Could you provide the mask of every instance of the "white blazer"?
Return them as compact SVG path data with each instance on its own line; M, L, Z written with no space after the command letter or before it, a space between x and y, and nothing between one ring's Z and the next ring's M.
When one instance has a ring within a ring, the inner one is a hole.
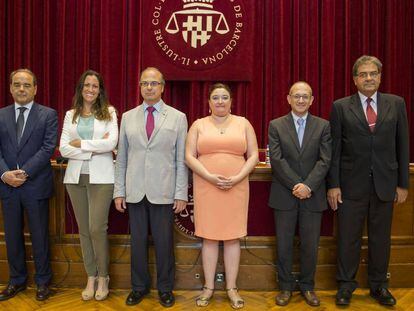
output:
M62 156L69 159L64 179L65 184L78 184L83 161L89 161L89 180L91 184L110 184L114 183L114 167L112 151L115 149L118 141L118 129L116 112L114 108L110 107L109 109L112 119L111 121L101 121L94 118L94 124L93 139L89 140L81 140L81 148L77 148L69 145L69 142L75 139L81 139L77 131L77 118L76 123L72 123L74 111L73 109L66 112L61 136L59 149ZM107 133L109 133L109 137L105 139L101 138Z

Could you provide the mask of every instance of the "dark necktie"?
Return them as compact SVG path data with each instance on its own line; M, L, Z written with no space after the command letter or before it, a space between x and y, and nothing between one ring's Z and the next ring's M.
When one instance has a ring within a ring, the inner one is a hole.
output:
M154 129L154 117L153 112L155 109L154 107L150 106L146 108L148 109L147 110L148 114L147 113L146 129L148 140L149 140Z
M372 98L367 98L366 103L367 103L366 114L369 127L372 133L374 131L376 122L377 116L374 110L371 105Z
M24 123L24 113L27 108L25 107L19 107L19 115L17 119L16 126L17 141L19 145L23 133Z

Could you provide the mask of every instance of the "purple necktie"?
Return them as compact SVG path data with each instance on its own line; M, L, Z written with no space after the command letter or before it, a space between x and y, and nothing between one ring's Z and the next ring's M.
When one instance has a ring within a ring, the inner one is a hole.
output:
M146 124L146 129L148 140L149 140L154 129L154 118L153 111L156 109L152 106L148 106L150 107L147 107L147 112L148 112Z

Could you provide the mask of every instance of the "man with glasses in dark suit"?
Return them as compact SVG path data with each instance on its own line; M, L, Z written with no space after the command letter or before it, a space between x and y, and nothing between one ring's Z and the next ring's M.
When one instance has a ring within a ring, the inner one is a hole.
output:
M378 92L381 80L382 64L378 58L364 55L357 59L353 67L353 79L358 91L354 95L337 100L333 104L330 119L333 143L333 153L331 169L328 175L328 200L332 210L337 210L338 228L338 239L337 280L339 288L336 297L336 305L349 305L353 292L357 286L355 278L359 266L362 235L365 219L368 225L368 281L371 296L381 304L391 306L396 304L396 300L389 291L387 275L390 253L391 227L394 203L403 203L407 199L409 179L409 151L407 115L404 99L398 96Z
M269 143L270 159L272 170L272 183L269 201L269 206L274 209L275 222L277 241L277 255L278 279L280 292L276 297L276 305L286 306L290 300L293 292L296 288L296 279L292 273L293 255L293 243L296 225L298 225L300 240L300 271L298 284L305 301L311 306L320 306L320 301L314 290L314 278L316 269L322 214L327 208L325 181L325 177L329 169L331 154L331 142L329 122L313 115L308 111L314 100L311 88L308 83L300 81L293 84L287 97L291 112L286 115L271 121L269 127Z

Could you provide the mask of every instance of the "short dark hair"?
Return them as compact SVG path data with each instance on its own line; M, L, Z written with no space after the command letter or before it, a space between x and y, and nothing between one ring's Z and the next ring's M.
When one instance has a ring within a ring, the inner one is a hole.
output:
M21 68L16 70L12 72L11 71L10 78L10 84L12 84L13 78L17 73L23 72L27 73L32 76L33 80L33 85L36 86L37 84L37 79L35 74L30 70L26 68Z
M369 63L375 64L377 68L379 73L381 73L382 69L382 64L380 60L377 57L368 55L364 55L360 57L355 61L352 71L354 77L358 75L358 69L361 65Z
M225 89L229 94L231 99L232 97L232 92L230 88L227 84L221 83L216 83L212 85L209 87L208 96L209 100L210 98L210 97L214 90L221 88Z

